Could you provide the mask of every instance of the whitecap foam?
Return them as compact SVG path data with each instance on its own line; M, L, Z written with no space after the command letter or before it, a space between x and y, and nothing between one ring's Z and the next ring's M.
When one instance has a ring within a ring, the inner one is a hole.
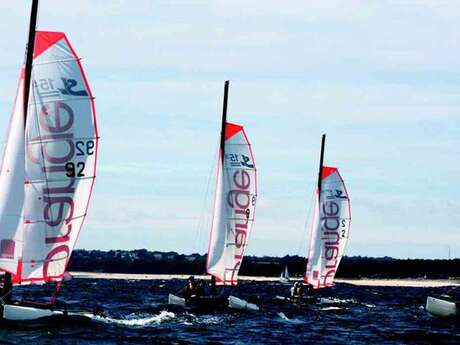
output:
M278 312L278 313L277 315L283 320L289 321L289 318L282 312Z
M362 305L363 305L369 308L374 308L377 306L373 304L362 303Z
M281 322L288 322L294 324L300 324L305 323L304 321L297 319L290 319L282 312L278 312L277 314L280 319Z
M352 303L356 303L358 302L354 299L342 299L331 297L329 298L321 298L320 300L320 304L343 304Z
M171 319L175 318L175 314L171 312L163 310L157 315L147 317L139 318L135 315L131 315L125 319L118 319L90 314L84 314L84 316L88 317L95 321L126 326L137 327L147 326L153 324L159 324L165 321L171 320Z
M329 307L320 308L321 311L339 310L344 309L339 307L333 306L331 306Z

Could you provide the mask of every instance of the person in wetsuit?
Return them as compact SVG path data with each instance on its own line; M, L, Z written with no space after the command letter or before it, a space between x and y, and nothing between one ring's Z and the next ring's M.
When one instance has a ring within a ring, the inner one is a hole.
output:
M211 296L215 296L217 295L217 291L216 280L215 276L211 276L210 282L209 285L209 295Z
M1 276L0 277L0 293L1 303L4 304L11 302L12 298L12 288L13 290L12 278L11 273L7 272L6 272Z
M310 284L304 284L300 282L295 282L293 286L291 287L290 291L290 295L291 299L299 300L299 301L305 298L312 297L313 297L314 292L313 290L313 286Z
M202 282L197 282L194 277L195 276L190 276L187 280L187 285L183 288L182 292L183 296L186 300L190 300L195 298L200 297L203 295L203 286Z

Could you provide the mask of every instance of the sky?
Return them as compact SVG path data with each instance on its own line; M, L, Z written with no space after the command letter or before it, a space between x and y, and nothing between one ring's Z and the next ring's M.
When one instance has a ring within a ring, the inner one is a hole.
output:
M346 255L389 256L401 258L446 258L450 247L451 257L460 257L460 87L459 2L422 0L381 1L335 0L316 1L186 0L81 0L77 1L41 0L38 29L64 31L80 56L96 101L100 139L98 174L89 213L76 247L90 249L146 249L187 253L207 251L224 81L230 79L229 121L244 125L253 148L258 171L258 202L255 222L247 253L251 255L305 255L309 237L306 226L317 176L321 133L327 133L325 164L338 167L347 185L352 205L352 225ZM0 75L0 134L4 140L26 42L30 1L0 1L0 4Z

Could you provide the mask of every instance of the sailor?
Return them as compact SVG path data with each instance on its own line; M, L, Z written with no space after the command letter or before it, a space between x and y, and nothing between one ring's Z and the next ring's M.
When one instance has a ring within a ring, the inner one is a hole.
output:
M300 282L295 282L293 286L291 287L290 294L291 299L297 299L299 300L306 297L311 297L313 294L313 287L312 285L308 283L304 284Z
M11 302L12 298L12 289L13 287L11 274L9 272L5 272L1 277L0 275L0 295L1 303L4 304Z
M186 286L182 289L183 297L186 299L190 299L192 295L194 290L195 290L195 286L196 284L194 276L190 276L187 280Z
M200 297L204 296L206 291L205 290L205 283L201 280L199 280L196 284L195 289L193 292L193 297Z
M187 280L187 284L181 291L183 295L183 297L187 300L193 299L199 297L203 296L203 290L204 290L202 282L197 282L194 277L195 276L190 276Z
M209 295L211 296L215 296L217 295L217 291L216 280L215 276L211 276L210 282L209 285Z
M307 283L303 284L304 295L305 294L307 296L313 296L315 292L312 284L308 283Z
M290 296L291 298L295 298L299 296L300 288L301 283L296 281L290 289Z

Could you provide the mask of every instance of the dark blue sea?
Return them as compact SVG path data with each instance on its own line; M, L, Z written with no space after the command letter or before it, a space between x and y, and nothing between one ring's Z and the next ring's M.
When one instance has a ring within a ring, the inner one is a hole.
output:
M442 320L429 316L423 308L427 295L439 295L450 288L423 288L363 287L345 284L339 284L321 292L321 296L333 298L335 303L331 304L295 305L274 300L274 296L287 294L289 287L278 283L254 282L241 282L234 294L257 302L263 310L256 313L229 311L212 311L186 310L167 306L168 293L177 291L185 282L181 280L159 280L151 281L91 279L72 279L63 287L60 299L67 304L68 310L80 312L88 315L55 321L49 324L40 326L24 325L3 325L0 331L0 342L7 344L224 344L449 344L460 343L460 322L456 320ZM49 293L41 287L22 287L15 290L16 297L37 300ZM91 315L94 311L106 317Z

